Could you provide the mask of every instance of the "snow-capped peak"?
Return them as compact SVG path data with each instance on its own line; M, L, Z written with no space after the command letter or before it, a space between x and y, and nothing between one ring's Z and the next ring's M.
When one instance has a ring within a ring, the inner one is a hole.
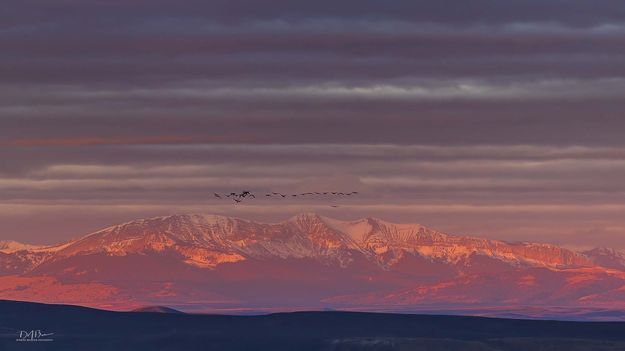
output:
M590 258L595 264L608 268L621 269L625 269L625 253L611 248L605 248L596 248L582 252L586 256Z
M349 221L338 220L312 213L302 213L280 223L263 223L238 218L206 214L181 214L137 220L106 228L81 238L47 250L53 256L71 256L77 254L103 253L108 255L121 256L154 252L164 253L173 252L186 258L187 263L203 267L213 267L221 263L261 258L311 258L322 261L340 261L343 265L351 260L351 252L357 252L387 268L397 262L407 254L455 264L473 255L487 256L510 263L549 266L586 265L590 262L585 256L551 245L541 245L529 243L509 243L472 237L448 235L417 224L397 224L370 217Z

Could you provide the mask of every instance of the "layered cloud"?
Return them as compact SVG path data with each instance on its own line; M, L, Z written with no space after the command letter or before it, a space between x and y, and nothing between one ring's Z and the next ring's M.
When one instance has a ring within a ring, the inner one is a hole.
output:
M616 1L493 1L341 1L184 1L24 1L10 0L0 15L0 220L0 237L35 242L52 242L133 217L187 211L250 215L261 219L278 220L298 211L331 211L334 217L379 216L398 221L416 221L445 230L511 239L548 241L581 246L610 245L625 247L622 215L624 199L625 147L622 136L625 126L625 8ZM295 199L278 202L265 199L235 207L212 198L212 193L247 189L259 192L329 190L340 188L362 191L357 200Z

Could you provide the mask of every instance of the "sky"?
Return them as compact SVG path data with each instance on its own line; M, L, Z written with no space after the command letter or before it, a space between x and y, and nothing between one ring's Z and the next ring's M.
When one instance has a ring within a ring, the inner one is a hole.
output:
M134 218L192 212L221 214L274 222L300 212L315 212L335 218L352 219L371 216L397 222L418 223L451 233L509 240L551 242L574 248L607 246L625 249L625 6L618 0L476 0L468 1L430 0L257 1L73 0L5 0L0 15L0 238L33 243L55 243ZM258 199L235 205L214 198L211 194L245 190L255 192L360 191L357 197L346 199Z

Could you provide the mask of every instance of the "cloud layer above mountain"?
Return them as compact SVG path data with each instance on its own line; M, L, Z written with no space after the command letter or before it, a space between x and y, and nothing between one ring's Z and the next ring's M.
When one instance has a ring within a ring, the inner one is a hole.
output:
M247 1L71 1L9 0L0 14L0 223L0 238L50 243L126 219L177 212L212 212L279 220L299 211L314 210L345 218L373 215L398 221L421 222L442 230L507 239L549 241L575 246L607 245L625 247L625 186L625 144L622 137L625 126L625 7L609 0L439 1ZM305 191L342 189L362 191L360 198L338 201L339 208L330 208L327 200L254 201L236 207L210 198L213 192L240 191Z

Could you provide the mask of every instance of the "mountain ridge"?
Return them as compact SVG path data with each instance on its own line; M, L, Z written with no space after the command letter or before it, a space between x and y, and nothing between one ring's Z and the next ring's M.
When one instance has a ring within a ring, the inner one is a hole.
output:
M548 266L569 265L589 266L594 264L582 254L551 244L524 242L510 242L486 239L470 236L456 236L434 230L419 224L397 224L370 217L349 221L342 221L310 213L302 213L280 222L270 223L251 221L243 218L200 214L185 214L155 217L130 221L105 228L66 243L44 247L24 247L14 251L32 251L38 253L69 256L81 253L105 252L112 255L123 255L144 250L162 251L173 246L187 257L188 263L209 268L225 262L231 262L259 256L302 257L340 255L340 250L357 250L369 257L377 258L381 265L389 264L403 252L408 252L426 257L457 261L471 254L480 254L522 264L540 264Z
M279 222L265 223L240 218L206 214L183 214L140 219L108 227L58 245L0 253L0 293L7 298L47 302L63 302L102 306L191 305L204 306L238 306L242 308L265 308L303 306L350 307L449 304L532 305L598 306L605 308L625 302L625 270L617 264L621 256L615 251L599 250L579 253L551 244L503 241L447 234L419 224L396 224L372 217L348 221L339 220L312 213L302 213ZM599 261L610 263L610 267L600 266Z

